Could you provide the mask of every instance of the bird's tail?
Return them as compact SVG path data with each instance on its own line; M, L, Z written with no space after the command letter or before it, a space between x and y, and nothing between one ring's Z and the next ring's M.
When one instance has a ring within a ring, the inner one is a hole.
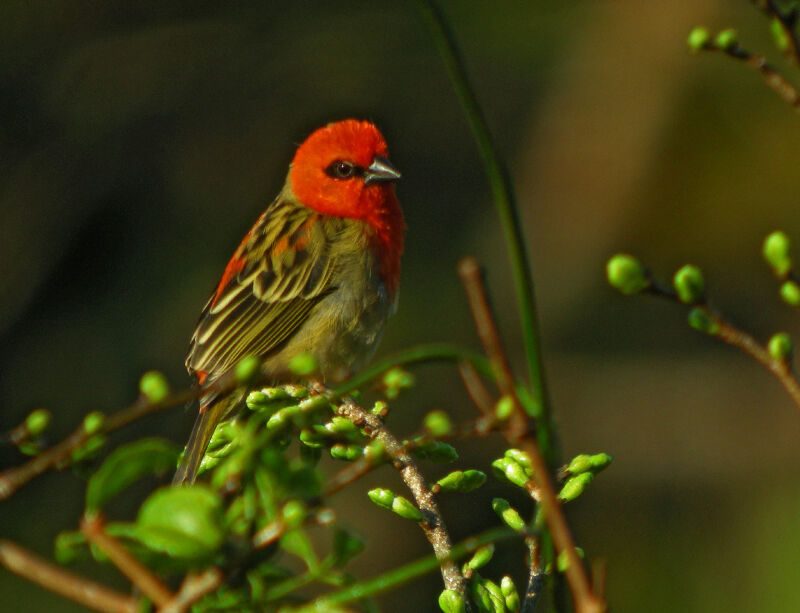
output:
M215 429L218 424L226 414L231 405L230 398L224 397L217 399L202 409L197 418L194 425L182 459L172 481L172 485L193 484L196 480L200 465Z

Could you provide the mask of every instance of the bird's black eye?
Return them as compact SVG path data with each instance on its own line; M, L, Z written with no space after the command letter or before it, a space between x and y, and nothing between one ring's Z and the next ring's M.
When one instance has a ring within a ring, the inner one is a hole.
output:
M341 160L334 161L326 170L326 173L330 176L337 179L349 179L358 174L358 167L349 162Z

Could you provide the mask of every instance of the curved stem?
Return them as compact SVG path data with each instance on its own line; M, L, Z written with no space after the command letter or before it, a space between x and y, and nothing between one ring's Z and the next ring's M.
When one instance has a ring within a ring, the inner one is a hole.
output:
M441 12L433 0L416 0L430 31L466 114L481 154L495 204L501 220L510 257L520 313L522 331L532 392L538 408L537 423L537 433L542 449L552 450L553 446L550 408L542 355L533 277L522 229L522 225L511 182L490 135L487 124L469 81L455 38ZM549 452L546 461L552 465L555 459Z

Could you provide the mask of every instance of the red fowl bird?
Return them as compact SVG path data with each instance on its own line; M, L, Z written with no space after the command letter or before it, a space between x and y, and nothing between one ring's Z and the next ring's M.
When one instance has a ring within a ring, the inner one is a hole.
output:
M389 161L386 142L377 128L369 122L350 119L329 124L312 133L297 149L282 190L248 232L227 265L216 288L205 305L194 332L185 365L201 387L208 387L246 357L260 357L264 374L274 382L292 380L289 363L296 355L309 354L315 357L322 381L338 381L359 368L372 356L396 300L405 227L403 215L393 189L400 174ZM199 414L173 483L193 483L214 430L242 399L242 392L221 396L211 390L201 398Z

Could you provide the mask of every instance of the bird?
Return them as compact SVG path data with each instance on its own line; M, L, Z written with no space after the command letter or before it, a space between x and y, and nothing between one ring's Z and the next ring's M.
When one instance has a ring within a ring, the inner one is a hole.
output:
M185 364L201 390L199 413L172 484L194 484L203 457L216 426L233 412L244 396L243 390L222 394L211 386L245 358L258 358L264 379L279 383L295 380L288 365L298 355L314 356L320 382L339 382L358 370L371 358L381 338L387 318L396 310L401 260L407 226L393 186L402 175L390 161L386 141L372 121L346 119L327 124L311 133L295 151L283 188L242 239L205 304L193 333Z

